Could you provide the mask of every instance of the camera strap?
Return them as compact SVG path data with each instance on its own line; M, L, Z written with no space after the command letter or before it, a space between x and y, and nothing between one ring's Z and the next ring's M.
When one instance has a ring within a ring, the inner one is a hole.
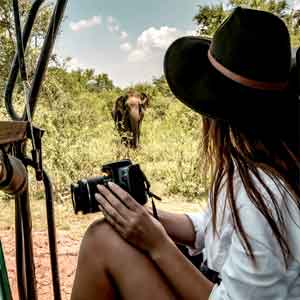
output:
M157 211L153 198L154 198L161 201L162 200L161 198L150 191L150 183L147 178L143 171L140 169L139 169L141 176L142 176L146 187L146 191L149 197L151 198L152 206L153 217L159 220L158 214Z
M150 198L151 196L152 208L154 219L155 217L158 221L159 219L157 211L154 200L152 199L154 198L161 201L162 199L158 196L154 194L148 189L147 188L147 192L149 196Z
M155 219L159 220L158 214L157 211L153 198L151 198L152 203L152 207L153 215Z

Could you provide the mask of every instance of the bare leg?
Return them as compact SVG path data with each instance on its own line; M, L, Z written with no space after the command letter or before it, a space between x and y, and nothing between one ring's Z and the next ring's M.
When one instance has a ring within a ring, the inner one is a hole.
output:
M74 284L72 292L71 300L122 299L138 300L158 299L162 300L167 299L176 299L175 294L158 269L148 257L122 239L105 221L101 220L92 224L87 231L82 241Z

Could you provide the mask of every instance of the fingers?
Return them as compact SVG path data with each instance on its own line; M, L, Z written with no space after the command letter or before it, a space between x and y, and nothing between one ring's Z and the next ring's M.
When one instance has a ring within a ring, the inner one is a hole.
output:
M105 217L109 222L112 225L117 228L119 227L123 227L126 223L126 222L123 216L111 205L109 201L108 201L100 194L95 194L95 198L99 204L99 207L100 209L103 213Z
M123 225L119 224L118 222L114 220L114 218L110 216L104 208L100 205L99 204L99 208L102 212L105 218L112 227L116 229L121 235L122 237L124 234L124 229Z
M142 206L134 199L124 190L119 186L116 184L112 182L109 182L108 184L110 189L115 193L118 198L129 208L134 211L135 211Z
M97 189L99 190L100 194L101 195L102 195L105 201L103 202L109 202L110 206L112 206L124 219L128 219L128 214L129 216L130 212L128 208L125 204L112 193L109 189L102 185L97 185ZM101 198L98 199L101 200Z
M102 185L96 185L99 192L95 194L95 198L100 205L100 209L103 213L106 220L119 232L121 236L127 240L131 240L136 234L140 229L142 224L147 218L148 214L146 210L143 206L138 203L125 191L120 187L113 183L109 183L109 189Z

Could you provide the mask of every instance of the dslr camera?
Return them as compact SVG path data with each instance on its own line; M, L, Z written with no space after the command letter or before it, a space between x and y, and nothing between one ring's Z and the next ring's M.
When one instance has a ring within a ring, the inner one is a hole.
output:
M107 185L108 182L113 182L125 190L138 202L142 205L146 204L148 197L153 194L149 191L150 185L146 177L138 164L134 164L129 160L122 160L115 162L109 163L102 165L101 170L105 175L103 176L98 176L80 180L76 183L71 185L71 193L73 206L75 213L81 212L84 214L93 213L99 211L98 203L95 198L95 193L98 193L97 185Z

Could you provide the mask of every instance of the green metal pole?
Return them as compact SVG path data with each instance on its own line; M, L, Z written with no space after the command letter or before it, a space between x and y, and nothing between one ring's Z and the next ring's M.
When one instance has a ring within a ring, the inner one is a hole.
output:
M4 257L1 240L0 241L0 300L12 300L12 298L9 281L8 278L7 270Z

